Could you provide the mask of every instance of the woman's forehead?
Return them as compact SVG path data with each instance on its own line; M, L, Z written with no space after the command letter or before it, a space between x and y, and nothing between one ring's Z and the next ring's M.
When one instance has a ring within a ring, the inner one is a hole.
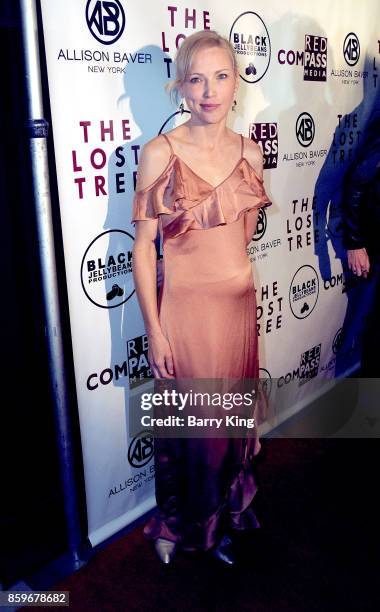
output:
M226 49L218 47L207 47L195 51L190 63L190 68L191 72L202 72L202 69L209 67L213 68L214 70L232 68L232 60L229 53Z

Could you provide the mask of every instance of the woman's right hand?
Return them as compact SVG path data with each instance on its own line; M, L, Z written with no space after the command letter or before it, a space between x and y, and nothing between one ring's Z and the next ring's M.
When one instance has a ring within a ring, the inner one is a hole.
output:
M171 349L168 341L162 332L156 332L158 333L148 334L148 341L149 345L148 352L148 359L155 379L156 378L175 378L174 373L174 367Z

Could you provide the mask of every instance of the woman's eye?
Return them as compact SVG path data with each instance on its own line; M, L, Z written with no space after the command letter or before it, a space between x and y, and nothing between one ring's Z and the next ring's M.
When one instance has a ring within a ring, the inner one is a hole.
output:
M223 79L227 78L229 76L225 73L221 73L220 75L219 73L219 77Z
M193 77L190 79L190 83L196 83L200 81L199 77Z

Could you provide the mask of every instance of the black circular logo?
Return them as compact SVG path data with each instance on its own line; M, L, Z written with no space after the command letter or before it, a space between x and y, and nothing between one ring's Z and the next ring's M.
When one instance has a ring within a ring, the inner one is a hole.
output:
M119 39L123 32L125 27L125 14L120 0L109 0L105 1L97 0L88 0L86 7L86 19L88 28L95 39L102 44L109 45L114 43Z
M271 395L273 382L270 373L266 368L260 367L259 369L259 373L260 387L266 395L268 397Z
M257 13L250 11L246 11L238 16L233 23L230 32L229 39L235 51L240 76L246 83L255 83L262 79L269 67L271 56L271 44L268 30L263 20Z
M184 122L188 120L188 115L191 115L191 111L185 109L182 111L178 110L169 116L165 121L159 130L158 135L162 134L169 123L169 126L175 117L176 117L180 119L181 120L183 117L183 121L180 121L181 122L175 125L180 125Z
M344 58L346 62L349 66L355 66L359 60L360 54L360 43L358 38L356 34L351 31L346 37L344 41L343 48L343 52Z
M259 212L256 229L254 234L252 238L253 241L257 241L261 240L265 233L267 226L267 217L266 213L264 209L266 207L260 207Z
M333 340L332 347L333 353L336 355L339 351L341 348L343 344L344 335L343 334L343 328L340 328L336 333Z
M142 467L148 463L154 454L154 439L153 432L149 430L144 430L132 439L128 449L128 462L134 467Z
M291 310L294 316L298 319L303 319L309 316L314 309L318 299L319 291L319 280L317 272L314 267L308 264L305 264L299 268L294 275L290 285L289 294L289 301Z
M95 238L86 249L81 264L81 285L86 296L95 306L108 309L117 307L129 300L135 292L132 270L133 261L132 260L133 236L123 230L114 230L104 232Z
M296 123L296 135L298 141L301 146L306 147L310 146L313 141L315 134L315 126L314 121L311 115L306 112L302 112L298 117Z

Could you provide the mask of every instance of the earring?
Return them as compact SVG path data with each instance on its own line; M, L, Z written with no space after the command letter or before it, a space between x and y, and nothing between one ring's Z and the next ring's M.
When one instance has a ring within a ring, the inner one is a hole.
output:
M185 109L184 108L184 104L182 100L179 106L179 110L181 115L183 115Z
M236 111L237 102L236 99L235 99L232 106L232 111Z

